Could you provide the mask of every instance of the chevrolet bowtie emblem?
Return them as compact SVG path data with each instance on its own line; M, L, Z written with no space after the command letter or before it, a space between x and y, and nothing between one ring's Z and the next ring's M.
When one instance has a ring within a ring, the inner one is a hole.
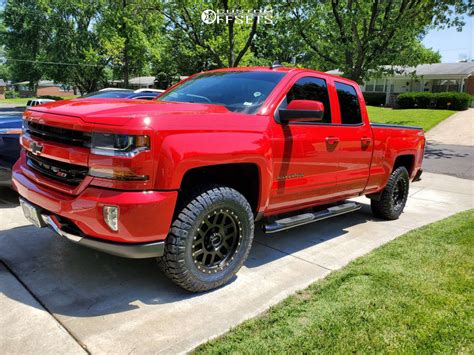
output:
M33 142L30 143L30 148L31 152L35 155L39 155L42 151L44 146L38 143L33 141Z

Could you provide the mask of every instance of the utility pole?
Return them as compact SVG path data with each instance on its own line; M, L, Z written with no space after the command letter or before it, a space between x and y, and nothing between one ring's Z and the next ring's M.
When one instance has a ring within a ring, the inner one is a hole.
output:
M122 18L122 29L124 37L123 63L123 76L124 84L125 88L128 88L129 84L129 59L128 52L129 40L126 27L125 12L127 4L127 0L122 0L122 8L123 6L122 13L123 11Z

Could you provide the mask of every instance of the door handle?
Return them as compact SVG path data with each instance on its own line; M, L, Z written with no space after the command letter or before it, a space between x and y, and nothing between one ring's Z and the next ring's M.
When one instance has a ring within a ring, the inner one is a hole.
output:
M332 145L337 144L339 141L340 140L339 137L329 136L325 138L325 139L327 143L327 144Z
M372 140L370 137L362 137L361 139L361 143L365 146L367 146L371 144Z

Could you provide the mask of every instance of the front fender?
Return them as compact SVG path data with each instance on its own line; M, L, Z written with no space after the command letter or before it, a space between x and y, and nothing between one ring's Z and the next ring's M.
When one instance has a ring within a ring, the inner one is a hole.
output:
M254 164L258 167L260 179L259 183L260 187L259 211L268 205L269 193L271 188L272 174L272 155L269 137L261 132L246 132L196 132L169 134L162 138L161 147L157 159L155 187L159 190L176 190L180 188L183 178L187 171L197 168L214 165L241 163L249 163Z

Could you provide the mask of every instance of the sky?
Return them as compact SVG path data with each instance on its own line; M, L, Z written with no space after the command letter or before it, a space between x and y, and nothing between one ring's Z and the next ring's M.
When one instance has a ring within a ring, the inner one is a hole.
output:
M455 28L451 28L442 30L433 30L428 33L422 41L425 47L434 49L435 51L439 51L442 57L442 63L453 63L463 59L469 59L474 60L474 17L468 17L467 15L463 17L466 24L460 33Z

